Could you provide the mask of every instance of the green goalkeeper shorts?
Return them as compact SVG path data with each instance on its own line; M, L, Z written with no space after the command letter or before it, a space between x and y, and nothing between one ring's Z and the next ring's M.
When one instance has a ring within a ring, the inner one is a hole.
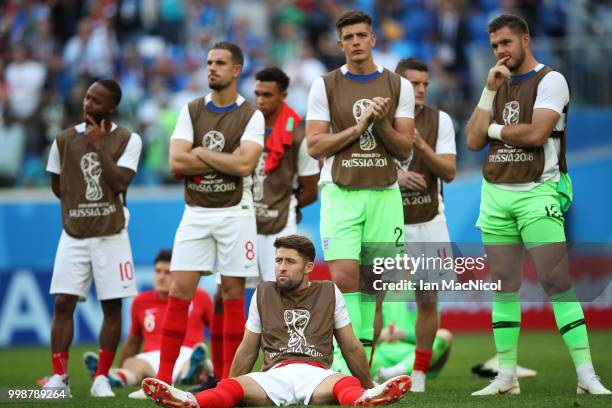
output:
M481 230L484 244L509 244L522 242L526 244L539 244L559 242L565 241L564 224L564 216L560 206L560 198L557 189L557 183L553 181L547 181L528 191L518 191L502 189L493 184L483 180L481 191L480 213L476 226Z
M321 199L320 230L325 261L338 260L356 260L363 264L369 264L368 260L375 256L385 256L392 257L396 254L403 253L405 240L404 235L403 210L401 196L399 188L379 189L347 189L331 183L323 183L321 189ZM362 251L362 247L377 247L366 255Z

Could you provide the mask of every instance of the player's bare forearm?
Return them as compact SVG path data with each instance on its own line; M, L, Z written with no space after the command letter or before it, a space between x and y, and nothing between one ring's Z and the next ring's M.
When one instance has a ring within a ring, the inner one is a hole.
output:
M414 130L413 121L408 125L403 126L400 130L394 128L389 121L385 120L378 122L374 121L374 129L391 155L399 160L404 160L408 158L413 144L413 134Z
M60 175L56 174L52 174L51 181L51 188L55 196L59 199L61 199L61 198Z
M421 153L421 155L427 166L433 173L444 181L449 182L453 180L456 174L456 155L450 154L437 154L426 142L421 144L415 144L415 149Z
M505 126L498 125L489 127L487 131L488 137L500 138L505 143L512 146L529 148L542 146L547 141L558 122L560 117L559 113L551 109L543 108L539 108L534 110L531 121L531 123L522 123Z
M140 352L143 340L142 337L130 334L123 343L122 347L122 351L120 359L120 367L126 359L132 357Z
M504 126L501 132L503 142L516 147L535 147L542 146L547 140L551 132L544 132L536 126L531 124L515 124L517 125Z
M235 176L244 177L248 176L253 173L263 149L260 145L254 142L243 142L233 153L217 152L203 148L194 151L200 159L213 169L220 172Z
M348 146L361 136L362 132L357 125L352 126L337 133L333 133L329 131L329 123L320 121L306 121L306 131L308 147L308 152L313 158L327 157L335 154ZM321 124L327 124L322 126Z
M318 192L318 188L317 184L319 179L319 174L309 176L303 176L297 177L300 185L300 191L296 194L297 204L298 208L302 208L312 203L317 200Z
M197 175L201 175L212 170L210 166L205 163L195 154L188 152L171 152L169 159L169 165L172 172L178 174L188 176Z
M102 176L116 194L122 193L126 191L135 173L133 170L123 167L119 167L104 144L100 144L95 146L94 146L99 158L102 170Z
M209 166L200 159L196 154L197 150L203 147L194 148L192 142L180 139L172 139L169 148L169 167L173 173L186 176L201 175L212 170Z
M370 375L368 362L366 359L365 352L361 344L358 341L346 350L342 349L342 354L351 373L357 378L358 378L363 388L372 388L373 384Z
M350 324L334 331L334 336L335 336L341 351L341 353L345 360L350 371L360 382L363 388L371 388L373 385L369 371L369 367L362 344L355 336L353 332L352 325Z
M242 341L235 353L229 375L231 379L249 373L252 369L259 355L260 335L249 331L250 330L246 329Z
M491 122L491 112L478 107L476 107L466 125L465 130L467 147L471 150L478 151L485 147L488 143L488 138L487 134L488 128Z

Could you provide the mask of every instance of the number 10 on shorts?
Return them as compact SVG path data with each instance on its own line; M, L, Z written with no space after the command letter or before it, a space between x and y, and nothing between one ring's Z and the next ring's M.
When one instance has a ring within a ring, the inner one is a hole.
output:
M134 269L133 264L131 261L127 261L122 263L120 261L119 266L120 277L122 282L127 281L125 280L129 281L133 280L134 276Z

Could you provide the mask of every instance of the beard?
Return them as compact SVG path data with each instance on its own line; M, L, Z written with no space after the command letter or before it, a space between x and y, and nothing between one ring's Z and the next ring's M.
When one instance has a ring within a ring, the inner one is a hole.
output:
M525 51L522 47L521 50L521 51L515 63L507 67L511 72L515 71L519 69L523 63L525 59L525 55L526 55Z
M230 85L231 81L223 82L220 81L215 83L211 83L209 80L209 87L211 90L220 91L224 90L225 89Z
M278 280L277 281L277 286L281 291L286 292L290 292L294 290L300 286L304 279L305 274L302 274L301 278L299 280L295 280L287 279L286 281L282 282Z

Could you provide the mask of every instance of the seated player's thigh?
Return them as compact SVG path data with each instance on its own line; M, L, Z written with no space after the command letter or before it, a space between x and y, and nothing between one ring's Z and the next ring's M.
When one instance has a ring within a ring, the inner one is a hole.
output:
M127 232L124 228L120 233L109 236L92 239L90 249L92 266L98 299L102 300L128 297L135 296L138 292L136 282L136 276L129 239Z
M224 276L241 277L256 277L259 275L257 258L257 240L256 223L254 215L252 216L227 216L217 225L212 234L217 246L217 272Z
M92 281L92 272L90 260L91 260L89 249L89 239L78 239L70 236L64 231L62 231L55 258L51 284L50 289L50 294L66 294L78 296L81 301L86 300Z
M254 372L235 378L242 386L244 390L244 397L240 405L250 406L293 405L297 403L295 399L293 389L287 378L283 378L271 373L274 369L263 372Z
M337 373L329 376L322 381L314 390L310 398L309 405L328 405L337 404L338 402L333 392L333 389L336 383L346 375Z
M125 360L121 367L136 372L137 369L139 373L144 374L148 375L152 372L155 376L159 369L160 357L160 350L144 352L135 355L131 358Z
M175 364L172 377L175 383L177 383L181 376L181 373L187 372L190 363L190 359L193 352L193 349L189 347L181 346L180 352Z

